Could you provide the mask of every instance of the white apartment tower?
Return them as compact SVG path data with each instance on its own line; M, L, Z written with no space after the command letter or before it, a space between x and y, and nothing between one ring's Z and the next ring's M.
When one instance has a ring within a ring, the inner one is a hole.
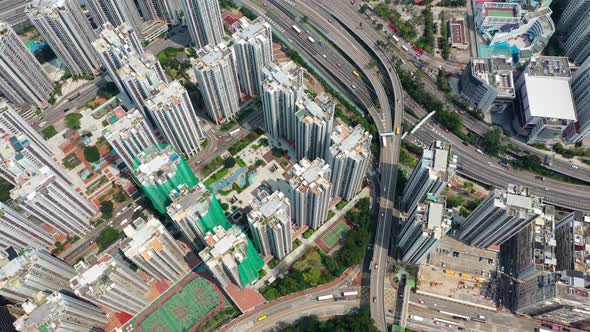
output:
M125 23L126 23L135 31L137 35L141 35L143 28L143 23L133 0L87 0L90 13L98 27L108 22L114 27L118 27Z
M116 71L126 65L129 58L134 56L141 57L144 53L143 48L137 32L125 21L116 28L109 22L102 24L102 29L98 38L92 43L103 65L118 88L121 92L126 91Z
M52 172L45 166L40 169L23 183L20 184L11 191L10 196L25 213L34 217L44 222L63 234L72 234L81 235L86 233L90 227L90 221L97 213L97 208L74 190L72 186L61 179Z
M340 197L344 200L348 201L358 194L362 187L365 176L371 157L371 152L370 148L372 137L361 125L357 125L354 129L343 124L336 127L334 131L331 135L331 145L328 151L327 161L331 168L332 197Z
M166 139L174 148L178 152L184 154L187 159L193 156L201 150L200 143L204 137L197 114L193 107L186 89L181 85L179 81L174 81L168 84L161 83L158 89L158 93L146 102L146 110L155 121L157 126Z
M8 104L2 99L0 99L0 134L7 134L14 136L24 135L31 141L35 143L37 147L50 156L54 154L47 146L44 140L34 128L28 123Z
M31 22L45 39L51 48L55 53L64 63L72 75L93 74L97 74L100 66L95 52L91 43L95 40L96 36L89 22L82 11L78 0L33 0L27 3L25 10L28 17Z
M322 93L315 101L306 95L296 102L295 125L295 142L297 155L297 159L308 158L306 159L325 158L330 145L330 136L332 132L335 109L335 105L328 95Z
M132 225L127 226L124 230L125 234L130 240L122 249L125 256L141 269L155 278L161 280L167 280L171 282L176 282L186 275L191 269L184 260L185 253L175 240L158 220L152 217L147 222L140 218L134 221Z
M38 304L28 299L22 306L26 313L25 315L21 317L13 324L17 331L53 331L57 332L74 331L96 331L101 330L107 324L108 320L102 310L96 306L61 292L53 292L52 294L45 296L42 303Z
M292 249L291 218L291 206L288 198L281 191L276 191L270 195L266 191L262 191L259 196L259 200L253 204L253 209L248 214L248 221L255 245L260 253L264 256L273 256L279 259L284 258Z
M224 230L222 226L216 226L213 231L206 234L205 240L208 245L206 248L199 252L199 256L222 286L225 287L230 284L241 285L240 272L237 266L244 261L248 254L248 239L238 226L233 226L228 230Z
M37 249L46 249L54 244L54 240L40 226L24 217L19 213L0 201L0 251L5 251L8 247L12 247L18 250L30 247Z
M272 41L272 35L271 26L260 17L251 22L247 17L242 17L239 21L233 24L234 32L232 36L234 52L236 58L238 74L241 90L249 96L260 95L261 86L263 79L262 69L268 66L274 61Z
M543 213L542 208L542 198L533 196L528 193L528 189L510 184L506 190L497 189L477 207L461 225L458 239L469 245L481 248L487 248L492 245L499 245L503 243L526 227Z
M570 0L564 2L565 6L561 15L557 27L562 39L562 45L567 56L577 65L583 63L590 55L590 0Z
M409 214L412 214L418 203L422 202L428 193L436 196L440 195L445 188L449 180L454 176L456 169L456 158L452 153L451 145L440 141L435 141L429 150L424 150L421 158L414 169L407 183L401 202L402 209Z
M18 256L11 260L3 266L0 266L0 296L15 302L22 302L32 297L39 292L51 292L69 289L69 280L76 275L73 267L57 258L52 256L49 252L33 249L23 249Z
M313 229L317 229L326 221L331 195L330 172L331 174L330 166L322 159L316 159L312 162L304 158L294 165L291 171L293 176L289 181L291 188L291 201L294 213L293 218L298 228L306 225Z
M158 144L157 140L142 114L136 109L131 109L126 115L107 127L103 131L103 136L128 168L132 170L135 157L151 145Z
M91 266L83 260L74 266L78 274L70 280L70 284L76 295L98 305L103 305L115 311L128 313L134 315L143 310L148 303L147 297L149 292L149 288L144 280L136 273L123 263L107 255L100 257L96 264Z
M235 59L232 50L224 44L220 44L216 46L206 46L198 51L199 59L192 61L201 94L204 99L206 107L211 117L217 124L232 120L237 114L239 110L240 100L240 93Z
M146 116L145 109L147 100L157 93L161 83L167 83L168 81L165 73L156 57L150 53L144 53L142 57L137 56L129 58L126 65L117 70L117 74L125 90L140 111Z
M224 30L219 2L216 0L182 0L183 10L191 39L196 48L201 48L210 45L216 45L223 42Z
M263 77L261 96L265 125L268 135L276 140L281 138L291 142L294 138L295 124L296 103L304 94L304 89L303 76L304 70L293 62L291 61L279 65L273 64L262 69Z
M569 125L564 132L568 142L573 143L580 143L590 132L590 58L589 56L574 74L570 82L577 120L577 121Z
M149 21L156 20L160 19L165 20L170 24L175 25L179 24L179 19L176 6L173 1L169 0L146 0L142 1L138 1L139 8L143 17L145 21Z
M45 71L35 57L29 51L8 23L0 22L0 92L5 95L10 102L20 107L27 108L29 104L33 104L40 108L45 108L49 105L47 101L53 89L53 83L50 79Z

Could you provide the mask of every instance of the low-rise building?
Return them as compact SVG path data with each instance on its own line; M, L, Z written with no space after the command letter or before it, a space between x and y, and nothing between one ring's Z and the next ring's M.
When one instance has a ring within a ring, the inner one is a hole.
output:
M467 49L469 46L469 38L467 34L467 24L466 20L462 17L458 18L459 17L452 17L448 22L449 40L451 47L459 49Z

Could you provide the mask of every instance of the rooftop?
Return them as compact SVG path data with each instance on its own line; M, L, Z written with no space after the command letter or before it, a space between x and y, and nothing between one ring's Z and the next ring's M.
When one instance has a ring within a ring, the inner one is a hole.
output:
M571 72L569 66L568 57L540 56L538 57L532 57L527 67L527 71L530 76L538 76L547 77L566 78L568 81L571 77Z
M471 67L472 75L482 81L495 88L500 97L515 97L515 92L514 79L512 69L512 65L510 59L503 57L495 57L491 58L471 58Z
M123 250L127 257L133 257L141 254L147 250L152 249L157 252L162 251L162 245L159 238L166 230L164 226L160 222L160 221L152 217L146 222L140 218L136 219L133 223L136 227L129 225L124 229L125 235L130 239Z
M416 218L415 222L423 225L422 228L424 232L433 233L436 238L440 238L450 229L451 223L451 212L446 207L446 196L440 196L433 200L428 200L418 205L416 211Z
M225 43L221 43L214 46L208 45L196 51L199 58L192 60L194 66L200 69L203 69L209 66L218 64L218 63L226 61L226 56L232 54L232 49L228 47Z
M172 104L177 105L181 104L183 101L182 99L183 95L186 91L185 89L179 81L176 80L169 83L160 83L158 89L158 93L151 98L147 101L146 105L152 112L169 110L170 108L164 106Z
M303 78L303 74L304 70L292 61L288 61L279 65L273 63L270 67L266 67L262 69L263 76L266 78L265 82L263 84L286 88L294 89L304 87Z
M322 159L316 159L312 162L305 158L294 165L291 170L293 177L289 180L292 187L300 191L305 191L309 189L316 190L328 190L330 186L330 166Z
M180 163L181 157L171 146L167 145L161 149L157 146L154 145L149 147L138 155L136 158L136 166L134 173L141 182L146 185L156 185L167 181L176 175L176 171Z
M103 130L103 136L108 140L116 140L120 138L126 139L133 135L133 133L138 129L134 128L139 125L143 125L145 122L143 115L136 109L132 109L126 113L126 115L119 118L115 122L111 124Z
M279 191L275 191L270 196L266 192L262 192L262 197L259 201L255 201L252 205L253 210L248 213L248 219L252 222L273 222L277 220L281 220L287 223L291 223L290 212L291 208L289 200L285 195L285 194Z
M336 126L331 135L331 140L332 144L330 150L335 157L341 153L349 156L353 158L357 158L361 156L368 156L370 153L370 147L372 136L360 124L353 128L343 124Z
M542 198L530 195L528 189L529 188L510 184L506 190L499 189L495 189L496 205L505 207L508 211L508 213L514 215L519 214L525 216L532 214L542 215L543 210Z
M295 115L300 118L305 118L305 121L314 122L329 121L334 117L335 105L333 101L325 94L322 94L315 99L317 100L313 100L307 95L297 100L296 105L298 110Z
M546 76L534 75L530 75L525 72L521 75L525 75L526 89L526 98L528 102L528 109L531 117L550 119L555 119L573 121L577 119L569 81L567 79L563 79Z
M253 38L266 38L266 34L269 34L271 27L261 16L252 21L245 16L236 21L232 26L235 32L231 37L235 40L242 40L246 41Z

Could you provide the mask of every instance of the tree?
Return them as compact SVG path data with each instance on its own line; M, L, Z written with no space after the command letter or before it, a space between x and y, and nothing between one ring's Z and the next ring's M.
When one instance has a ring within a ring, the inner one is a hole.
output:
M57 133L56 128L55 130L54 126L51 125L42 130L42 133L45 140L47 140L56 135Z
M95 146L86 146L84 150L84 154L86 161L91 162L91 163L96 162L100 160L100 154L98 148Z
M447 206L451 208L462 206L465 200L463 196L459 195L453 195L455 196L448 197L447 200Z
M2 202L6 203L10 198L10 192L14 187L11 183L5 180L4 178L0 177L0 202Z
M383 24L379 23L376 25L376 29L378 30L382 30L383 28Z
M503 151L503 147L500 142L502 133L501 129L495 128L490 130L484 135L483 142L483 147L484 151L491 155L495 156L499 154L499 153Z
M73 130L77 130L80 129L80 120L82 116L81 114L77 113L70 113L65 116L65 123L66 127Z
M303 274L303 277L306 283L307 283L313 287L317 286L320 282L322 276L321 271L315 268L311 268Z
M113 203L110 201L102 201L99 209L103 216L108 219L112 218L113 208Z
M224 167L228 169L233 167L236 163L236 161L233 157L229 157L229 158L224 159L223 163Z

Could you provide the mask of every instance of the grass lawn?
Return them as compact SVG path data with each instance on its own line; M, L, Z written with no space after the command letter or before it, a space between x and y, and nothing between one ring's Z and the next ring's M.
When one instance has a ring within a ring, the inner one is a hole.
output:
M42 130L42 133L45 140L47 140L56 135L57 133L56 129L52 126L49 126Z
M65 123L67 128L74 130L80 129L80 120L83 116L79 113L70 113L65 116Z
M250 132L245 138L231 146L228 150L232 155L236 155L238 153L254 141L260 136L260 133L256 132Z
M96 241L96 242L99 247L99 252L101 252L108 248L111 245L124 236L124 232L113 228L109 226L109 227L105 228L99 235Z
M223 159L219 156L217 156L217 157L210 162L210 163L203 167L201 171L204 175L205 176L207 176L218 168L223 164Z
M224 168L219 171L206 180L204 183L207 186L209 186L226 176L230 169Z
M338 210L342 210L348 203L347 201L343 200L341 200L336 206Z
M63 166L70 170L81 164L81 162L74 153L70 153L62 160Z
M235 159L237 164L242 167L247 167L246 163L239 157L236 157Z
M303 237L306 239L307 239L313 235L314 231L315 230L309 229L308 229L303 233Z
M335 212L331 210L329 210L327 216L327 220L331 220L335 215Z

